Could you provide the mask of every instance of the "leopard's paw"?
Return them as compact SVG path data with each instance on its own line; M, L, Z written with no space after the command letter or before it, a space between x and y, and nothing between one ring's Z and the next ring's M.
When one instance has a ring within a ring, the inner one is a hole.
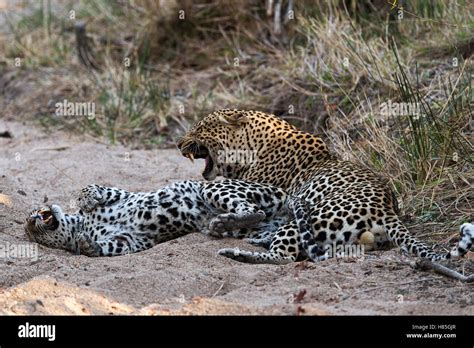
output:
M78 198L78 205L80 209L86 212L90 212L100 205L103 199L103 197L98 186L96 185L89 185L84 188L81 191Z
M218 254L232 259L237 261L244 262L247 260L247 257L252 255L252 253L247 251L243 251L238 248L226 248L218 250Z
M95 256L100 256L101 249L100 249L99 245L92 240L89 236L84 234L81 234L77 236L78 249L78 253L81 254L88 256L94 257Z
M210 231L220 234L226 232L248 227L254 226L260 222L265 218L265 214L262 210L256 213L242 215L234 213L227 213L221 214L212 219L209 226Z

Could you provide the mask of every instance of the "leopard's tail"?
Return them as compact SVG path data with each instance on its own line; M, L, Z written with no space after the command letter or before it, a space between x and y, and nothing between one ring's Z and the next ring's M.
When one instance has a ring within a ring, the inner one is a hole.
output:
M410 254L436 261L460 258L469 252L474 245L474 224L468 223L464 223L460 228L460 239L457 245L450 251L446 253L438 253L426 244L411 235L407 229L402 223L397 216L386 218L385 225L385 230L390 241L394 244ZM289 203L289 210L294 216L299 232L301 240L301 246L308 257L314 261L319 261L326 258L326 250L317 244L315 240L311 224L310 211L304 200L298 197L291 197Z
M310 209L308 208L305 200L299 197L294 196L290 198L289 203L289 210L293 215L295 219L298 229L303 250L310 259L314 261L320 261L327 258L326 255L326 250L316 243L313 232L311 222L310 213Z
M463 224L460 229L460 235L461 237L456 247L446 253L437 253L430 247L424 243L412 236L407 229L401 222L397 216L386 219L385 225L385 229L390 241L397 246L408 253L435 261L444 260L463 257L470 250L473 245L474 239L474 225L467 223Z
M469 223L465 223L460 226L460 239L456 247L451 250L450 253L453 258L459 257L463 256L473 248L474 244L474 224Z

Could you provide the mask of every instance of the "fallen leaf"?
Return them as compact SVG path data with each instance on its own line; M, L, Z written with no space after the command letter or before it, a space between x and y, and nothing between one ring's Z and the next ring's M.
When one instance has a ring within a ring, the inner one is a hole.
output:
M300 303L303 299L307 291L305 290L307 289L302 289L304 290L300 290L297 294L294 295L294 303Z
M0 194L0 204L2 204L8 207L12 207L12 202L9 196L2 194Z

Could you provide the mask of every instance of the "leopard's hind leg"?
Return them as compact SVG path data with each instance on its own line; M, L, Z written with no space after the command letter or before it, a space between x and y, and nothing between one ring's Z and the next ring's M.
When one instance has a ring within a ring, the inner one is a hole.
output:
M290 223L282 225L271 237L270 247L268 252L252 252L229 248L220 250L219 254L242 262L255 263L263 263L282 264L294 262L301 251L303 255L305 254L315 261L319 261L328 258L324 249L319 245L316 242L312 232L312 227L310 223L310 211L304 200L298 197L291 197L288 204L294 218ZM258 243L260 241L250 240L250 242L254 241ZM261 242L267 242L264 238Z
M237 231L238 235L237 236L235 231L232 237L243 238L244 241L254 245L263 247L266 249L270 249L271 243L279 227L287 224L289 220L289 216L285 215L279 215L281 216L276 216L267 221L264 221L260 223L254 228L247 229L246 233L242 234L241 230Z
M290 221L290 222L278 228L278 229L274 234L270 246L269 251L263 252L254 252L241 250L237 248L226 248L218 251L219 254L241 262L258 264L287 264L295 261L299 253L299 236L297 223L294 221Z
M274 235L274 231L266 231L261 233L256 236L245 238L243 239L244 241L256 246L260 246L269 249Z

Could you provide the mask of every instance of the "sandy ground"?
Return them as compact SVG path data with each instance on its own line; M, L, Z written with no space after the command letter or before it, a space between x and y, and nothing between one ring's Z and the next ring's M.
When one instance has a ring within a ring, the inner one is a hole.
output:
M87 184L94 183L121 187L130 190L154 190L176 180L198 178L203 164L199 161L193 165L175 150L135 150L99 143L93 139L60 132L49 134L26 123L20 123L0 118L0 132L8 130L13 137L0 137L0 206L0 245L3 249L21 245L37 248L37 257L16 257L10 254L0 256L0 313L5 314L302 314L316 315L377 314L474 314L473 287L435 274L413 270L396 250L369 254L363 259L333 259L318 264L301 262L283 266L242 264L217 255L216 251L223 247L254 248L239 240L225 239L216 240L196 233L160 245L141 253L111 258L90 258L40 246L28 241L23 230L23 223L29 210L47 203L58 203L67 211L72 211L71 201L78 190ZM473 271L472 259L455 263L468 273Z

